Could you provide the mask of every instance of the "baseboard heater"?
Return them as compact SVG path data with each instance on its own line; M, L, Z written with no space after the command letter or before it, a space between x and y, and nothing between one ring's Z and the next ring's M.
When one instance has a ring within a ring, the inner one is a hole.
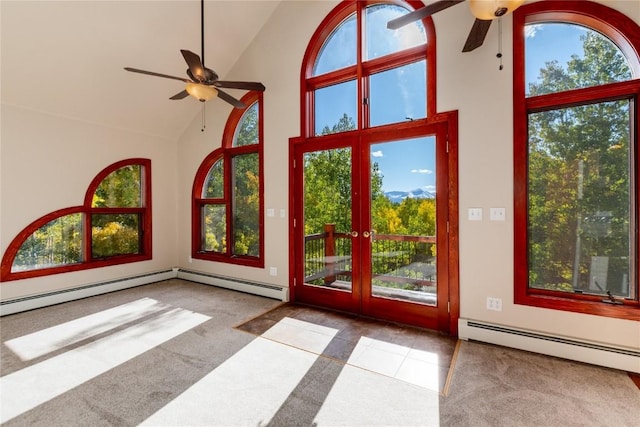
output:
M12 314L44 307L80 299L116 291L143 285L177 277L176 276L175 268L161 271L143 274L120 279L116 279L72 288L59 290L47 293L39 294L1 301L0 304L0 316Z
M199 283L220 287L243 292L258 295L283 301L288 301L288 289L280 286L234 278L207 273L189 270L180 268L177 273L178 278Z
M631 372L640 373L640 351L633 349L612 346L531 331L465 319L459 319L459 339L480 341L567 359Z

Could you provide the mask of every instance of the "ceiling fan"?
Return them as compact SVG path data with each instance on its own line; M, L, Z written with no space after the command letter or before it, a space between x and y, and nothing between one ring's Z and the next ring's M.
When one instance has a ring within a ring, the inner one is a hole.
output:
M476 18L462 51L467 52L474 50L482 45L490 27L492 21L514 11L525 1L523 0L469 0L469 6L472 13ZM462 2L466 0L441 0L394 19L387 23L387 28L394 30L402 27L417 20L424 18Z
M226 81L218 80L218 74L204 65L204 0L201 0L201 49L202 59L196 54L188 50L181 50L182 55L188 65L187 74L189 79L128 67L123 68L127 71L159 77L183 81L186 85L185 89L169 98L172 100L180 100L190 95L202 102L208 101L216 96L237 108L246 108L245 104L222 90L220 88L225 88L247 90L264 91L265 87L262 83L254 82L232 81Z

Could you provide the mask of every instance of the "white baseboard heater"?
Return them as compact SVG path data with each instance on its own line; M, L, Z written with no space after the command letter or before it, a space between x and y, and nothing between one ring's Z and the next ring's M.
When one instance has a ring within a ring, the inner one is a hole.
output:
M169 279L176 277L175 268L166 270L138 275L125 278L117 279L65 289L7 300L0 302L0 316L12 314L44 307L80 299L125 289Z
M215 286L276 299L282 301L288 301L288 289L280 286L255 282L176 268L117 279L39 294L12 299L0 301L0 316L12 314L58 304L89 297L116 291L170 279L178 277L182 279L207 285Z
M241 279L233 278L207 273L189 270L180 268L177 272L177 277L181 279L243 292L258 295L283 301L288 301L288 288L275 285L250 281Z
M488 323L466 319L459 319L459 339L474 340L567 359L631 372L640 373L640 351L634 349L618 347L586 341L547 334Z

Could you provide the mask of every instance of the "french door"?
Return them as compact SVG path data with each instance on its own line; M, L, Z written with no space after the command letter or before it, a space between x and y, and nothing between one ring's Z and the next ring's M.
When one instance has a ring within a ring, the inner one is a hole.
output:
M295 301L438 330L449 332L448 227L448 174L446 124L416 127L407 132L371 132L365 135L340 134L292 144L293 156L293 297Z

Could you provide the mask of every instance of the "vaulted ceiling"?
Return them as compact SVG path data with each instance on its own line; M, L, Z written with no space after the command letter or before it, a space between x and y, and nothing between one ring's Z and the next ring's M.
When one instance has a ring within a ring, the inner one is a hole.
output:
M122 70L127 66L186 78L186 65L179 49L187 49L201 55L200 30L200 2L196 0L151 1L115 0L56 1L2 0L0 4L1 24L1 98L3 104L112 127L155 135L172 140L177 139L201 108L200 103L191 97L175 102L168 98L185 88L180 81L141 75ZM221 79L243 80L227 74L278 5L279 1L207 1L205 5L205 65L218 73ZM240 98L244 91L227 90L231 94Z

